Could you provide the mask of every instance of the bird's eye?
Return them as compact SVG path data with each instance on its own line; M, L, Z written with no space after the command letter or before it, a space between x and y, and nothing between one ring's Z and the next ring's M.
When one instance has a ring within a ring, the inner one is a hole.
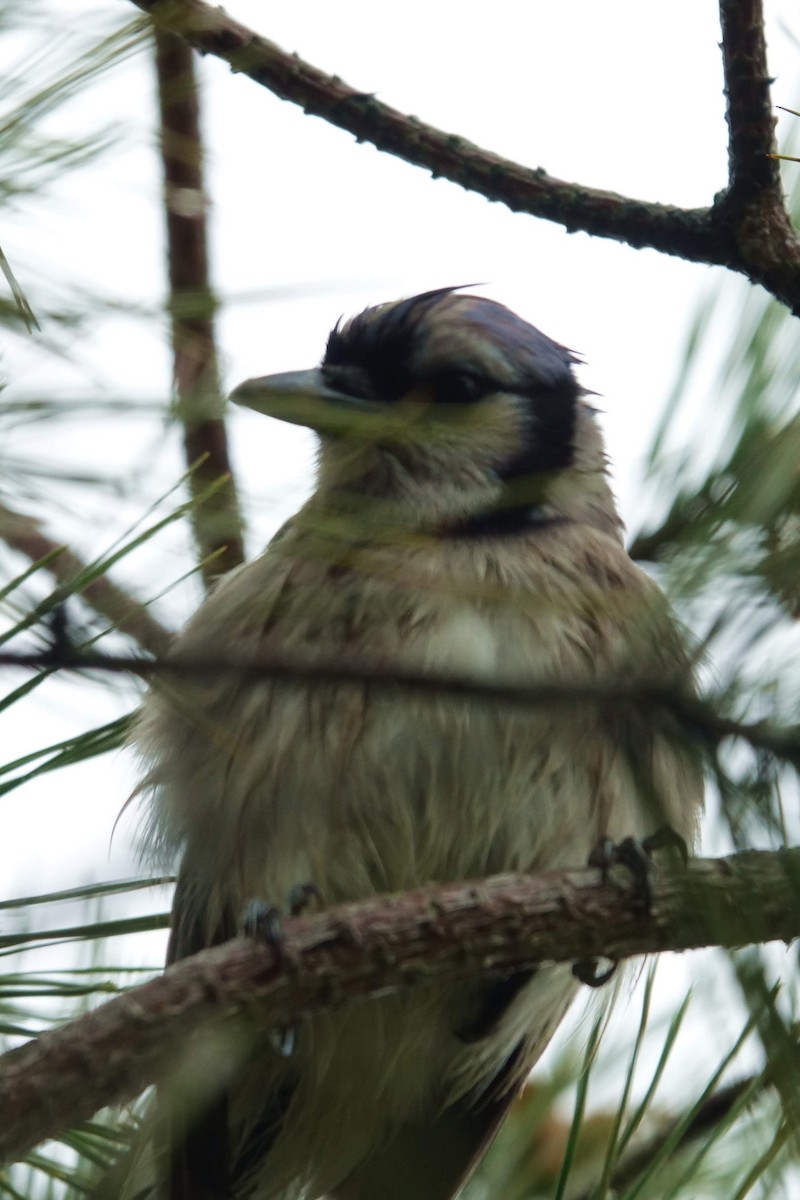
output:
M328 387L349 395L365 399L372 399L375 395L375 389L366 371L354 365L330 365L324 364L321 369L322 376Z
M466 404L475 403L490 391L492 386L490 382L478 375L468 371L452 370L437 374L434 383L437 403L450 404Z

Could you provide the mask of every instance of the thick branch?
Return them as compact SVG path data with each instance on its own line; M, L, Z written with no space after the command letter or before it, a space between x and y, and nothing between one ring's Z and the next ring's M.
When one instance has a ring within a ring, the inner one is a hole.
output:
M172 635L150 613L145 605L125 592L110 580L107 575L101 575L79 588L79 595L90 607L110 621L113 626L132 638L145 650L157 656L166 653ZM87 573L88 567L73 551L46 536L35 519L0 504L0 537L9 547L25 556L34 564L46 559L45 568L54 579L68 589L81 576Z
M180 35L199 50L216 55L281 98L300 105L306 113L320 117L385 151L518 211L560 223L570 232L578 230L624 242L636 248L650 247L688 260L725 266L761 283L795 311L800 311L800 247L777 191L760 192L755 208L742 212L739 179L758 174L771 181L777 165L760 163L769 139L763 105L770 106L763 46L763 26L759 0L721 0L732 155L738 187L723 192L711 208L688 210L634 199L550 177L544 170L526 168L402 113L288 53L202 0L134 0L160 27ZM756 116L756 131L750 134L747 124Z
M721 229L727 226L731 240L738 248L750 279L761 283L778 298L784 300L796 314L800 312L800 245L785 204L778 161L772 156L776 148L774 138L775 120L771 98L765 39L762 0L720 0L723 63L729 134L729 186L714 205L714 223Z
M192 508L193 525L207 583L243 561L242 523L230 464L217 359L214 326L215 299L209 281L205 196L198 92L191 47L175 34L156 30L156 64L161 122L161 148L163 165L175 385L179 401L178 410L184 429L184 446L188 466L196 468L188 476L196 504ZM227 480L223 486L209 490L221 477Z
M729 859L692 861L687 868L655 872L651 912L643 911L626 872L616 869L605 884L596 870L566 871L530 876L499 876L488 880L433 886L392 897L343 906L316 916L287 920L280 952L265 943L238 939L174 965L158 978L4 1056L0 1070L0 1159L18 1156L44 1137L86 1118L100 1106L127 1100L161 1076L177 1045L216 1022L255 1012L265 1022L285 1023L402 988L476 978L497 971L604 956L620 959L665 950L683 950L712 945L727 947L800 936L800 849L781 852L747 852Z
M648 246L695 261L728 263L729 250L716 242L705 209L687 210L643 201L553 178L541 169L531 169L480 148L456 135L442 131L398 111L291 54L201 0L133 0L161 27L176 32L198 49L215 55L283 99L299 105L307 114L317 116L353 134L359 142L367 142L414 165L430 170L434 178L443 177L510 208L562 224L570 232L580 230L626 242L635 247Z
M776 121L770 96L770 79L768 74L762 0L720 0L720 15L722 31L722 49L729 136L729 186L732 192L755 194L769 191L782 202L780 173L777 161L769 156L775 149L774 134Z

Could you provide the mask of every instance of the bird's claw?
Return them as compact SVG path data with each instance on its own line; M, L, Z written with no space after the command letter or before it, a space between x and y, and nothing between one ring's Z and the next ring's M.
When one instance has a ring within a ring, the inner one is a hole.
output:
M590 853L588 865L599 869L604 883L608 878L610 868L615 865L622 865L628 868L633 880L637 894L644 909L648 912L652 905L652 896L651 877L652 867L648 851L642 841L633 837L627 837L617 844L607 837L602 837Z
M244 936L266 943L274 952L278 969L283 968L287 962L282 910L256 898L248 901L242 914L241 925ZM309 882L296 885L290 890L287 907L290 917L299 916L314 901L320 903L322 899L320 889L314 884ZM268 1033L268 1040L275 1051L283 1058L289 1058L294 1055L297 1043L297 1028L295 1024L271 1027Z
M302 915L313 903L315 907L321 906L323 897L320 889L314 882L304 882L293 886L288 896L288 908L290 915L294 917Z
M655 850L670 848L678 852L684 864L688 862L689 855L686 841L674 830L666 825L642 840L630 836L617 844L607 837L601 838L589 854L588 865L601 871L603 882L607 881L610 868L615 864L627 867L633 879L635 891L646 914L651 911L653 901L651 856ZM573 963L572 973L579 981L592 988L602 987L614 974L618 964L612 961L608 969L600 971L598 958L589 958Z
M266 943L275 951L280 967L286 962L283 923L283 910L258 898L253 898L247 902L240 922L243 935ZM322 902L322 894L318 886L311 881L293 885L288 895L286 909L290 917L297 917L307 910L313 901L320 906Z
M587 865L600 869L603 881L607 881L611 865L621 865L626 866L632 876L642 908L649 913L652 907L652 855L655 850L669 848L678 851L684 865L688 862L689 854L686 842L675 830L665 825L654 833L640 840L634 837L627 837L617 844L607 837L601 838L591 851Z
M612 960L610 967L603 971L599 970L600 963L598 958L589 958L574 962L572 969L572 973L574 977L587 986L594 989L600 988L612 978L617 969L618 963Z
M247 902L240 922L243 935L269 945L275 952L279 965L283 964L285 953L283 927L281 910L255 897Z
M677 852L681 859L683 866L688 865L689 857L689 850L686 840L669 825L663 825L654 833L643 839L641 844L648 856L652 855L653 851L661 849L671 849Z

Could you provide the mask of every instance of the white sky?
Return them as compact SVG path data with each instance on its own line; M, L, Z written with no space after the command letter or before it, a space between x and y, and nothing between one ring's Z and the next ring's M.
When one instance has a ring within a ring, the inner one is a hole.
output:
M354 141L209 59L202 63L214 280L225 301L218 333L226 389L250 375L315 365L335 318L371 303L443 285L481 281L480 291L505 303L586 359L581 381L598 393L622 511L634 529L642 515L636 487L642 460L676 371L688 324L701 292L722 278L722 272L577 234L508 210ZM725 184L726 140L716 4L687 0L656 4L586 0L405 1L398 7L367 0L228 0L227 11L265 35L401 110L553 175L655 201L702 206ZM115 132L115 151L4 218L2 246L38 312L52 295L74 300L84 289L155 308L165 292L152 65L141 55L52 119L50 128L74 135L108 123ZM123 820L109 852L112 827L134 777L125 755L46 777L2 799L5 837L0 848L0 893L25 894L133 873L131 822ZM108 546L183 471L176 436L138 415L22 427L3 450L71 468L102 469L136 485L119 495L73 488L30 508L48 515L48 532L90 555ZM44 333L71 345L71 361L43 352L41 337L9 342L2 361L7 400L38 394L164 401L171 371L163 323L118 313L93 319L75 336L44 323ZM254 553L309 487L313 445L307 433L238 409L231 416L232 446ZM59 681L0 715L3 759L97 724L131 708L135 695ZM40 36L5 40L8 64L23 68L34 44L48 47L39 69L44 75L70 59L77 35L125 9L118 1L48 0ZM775 102L797 107L798 71L800 22L791 0L766 3ZM189 567L184 538L170 530L117 573L144 595L156 594ZM158 611L178 625L199 601L197 588L189 583L169 594ZM689 978L689 958L668 960L675 987Z

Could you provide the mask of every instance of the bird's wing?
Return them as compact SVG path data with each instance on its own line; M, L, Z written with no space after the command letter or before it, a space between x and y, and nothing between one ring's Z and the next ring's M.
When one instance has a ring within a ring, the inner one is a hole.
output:
M180 1086L168 1083L159 1088L156 1100L150 1104L135 1144L119 1158L91 1194L91 1200L220 1200L227 1192L218 1185L227 1167L227 1112L225 1095L217 1096L177 1134L178 1116L186 1107L179 1100ZM179 874L173 901L171 930L166 959L167 966L200 951L209 944L204 917L207 907L195 888L190 886L186 871L182 869ZM221 943L236 932L222 921L214 940Z
M404 1124L388 1144L365 1161L340 1185L331 1193L331 1200L451 1200L466 1182L491 1145L518 1091L514 1084L519 1078L518 1053L514 1053L496 1077L492 1090L478 1102L471 1104L466 1100L440 1111L432 1118Z
M279 1130L293 1091L293 1081L283 1078L279 1086L269 1088L266 1077L262 1078L262 1101L259 1119L249 1127L243 1143L234 1146L230 1130L230 1097L249 1061L252 1040L243 1031L224 1047L230 1052L223 1068L224 1078L215 1085L213 1079L203 1081L207 1094L198 1107L196 1095L189 1095L185 1080L195 1078L194 1072L177 1072L177 1091L170 1095L170 1081L159 1088L158 1104L163 1115L159 1122L167 1145L168 1175L167 1200L225 1200L238 1192L238 1183L246 1179L254 1164L267 1155ZM184 865L179 874L173 903L172 928L167 954L167 965L236 936L241 915L214 907L215 916L210 924L207 914L213 909ZM192 1113L187 1122L187 1109Z
M187 1108L185 1090L178 1082L177 1093L169 1082L159 1088L157 1104L161 1137L166 1148L168 1200L221 1200L228 1192L228 1101L226 1089L211 1089L211 1094L192 1115L188 1122L184 1115ZM173 903L171 931L166 958L167 966L230 938L236 934L235 920L223 914L210 937L206 917L208 906L197 892L197 886L183 867L179 872Z

